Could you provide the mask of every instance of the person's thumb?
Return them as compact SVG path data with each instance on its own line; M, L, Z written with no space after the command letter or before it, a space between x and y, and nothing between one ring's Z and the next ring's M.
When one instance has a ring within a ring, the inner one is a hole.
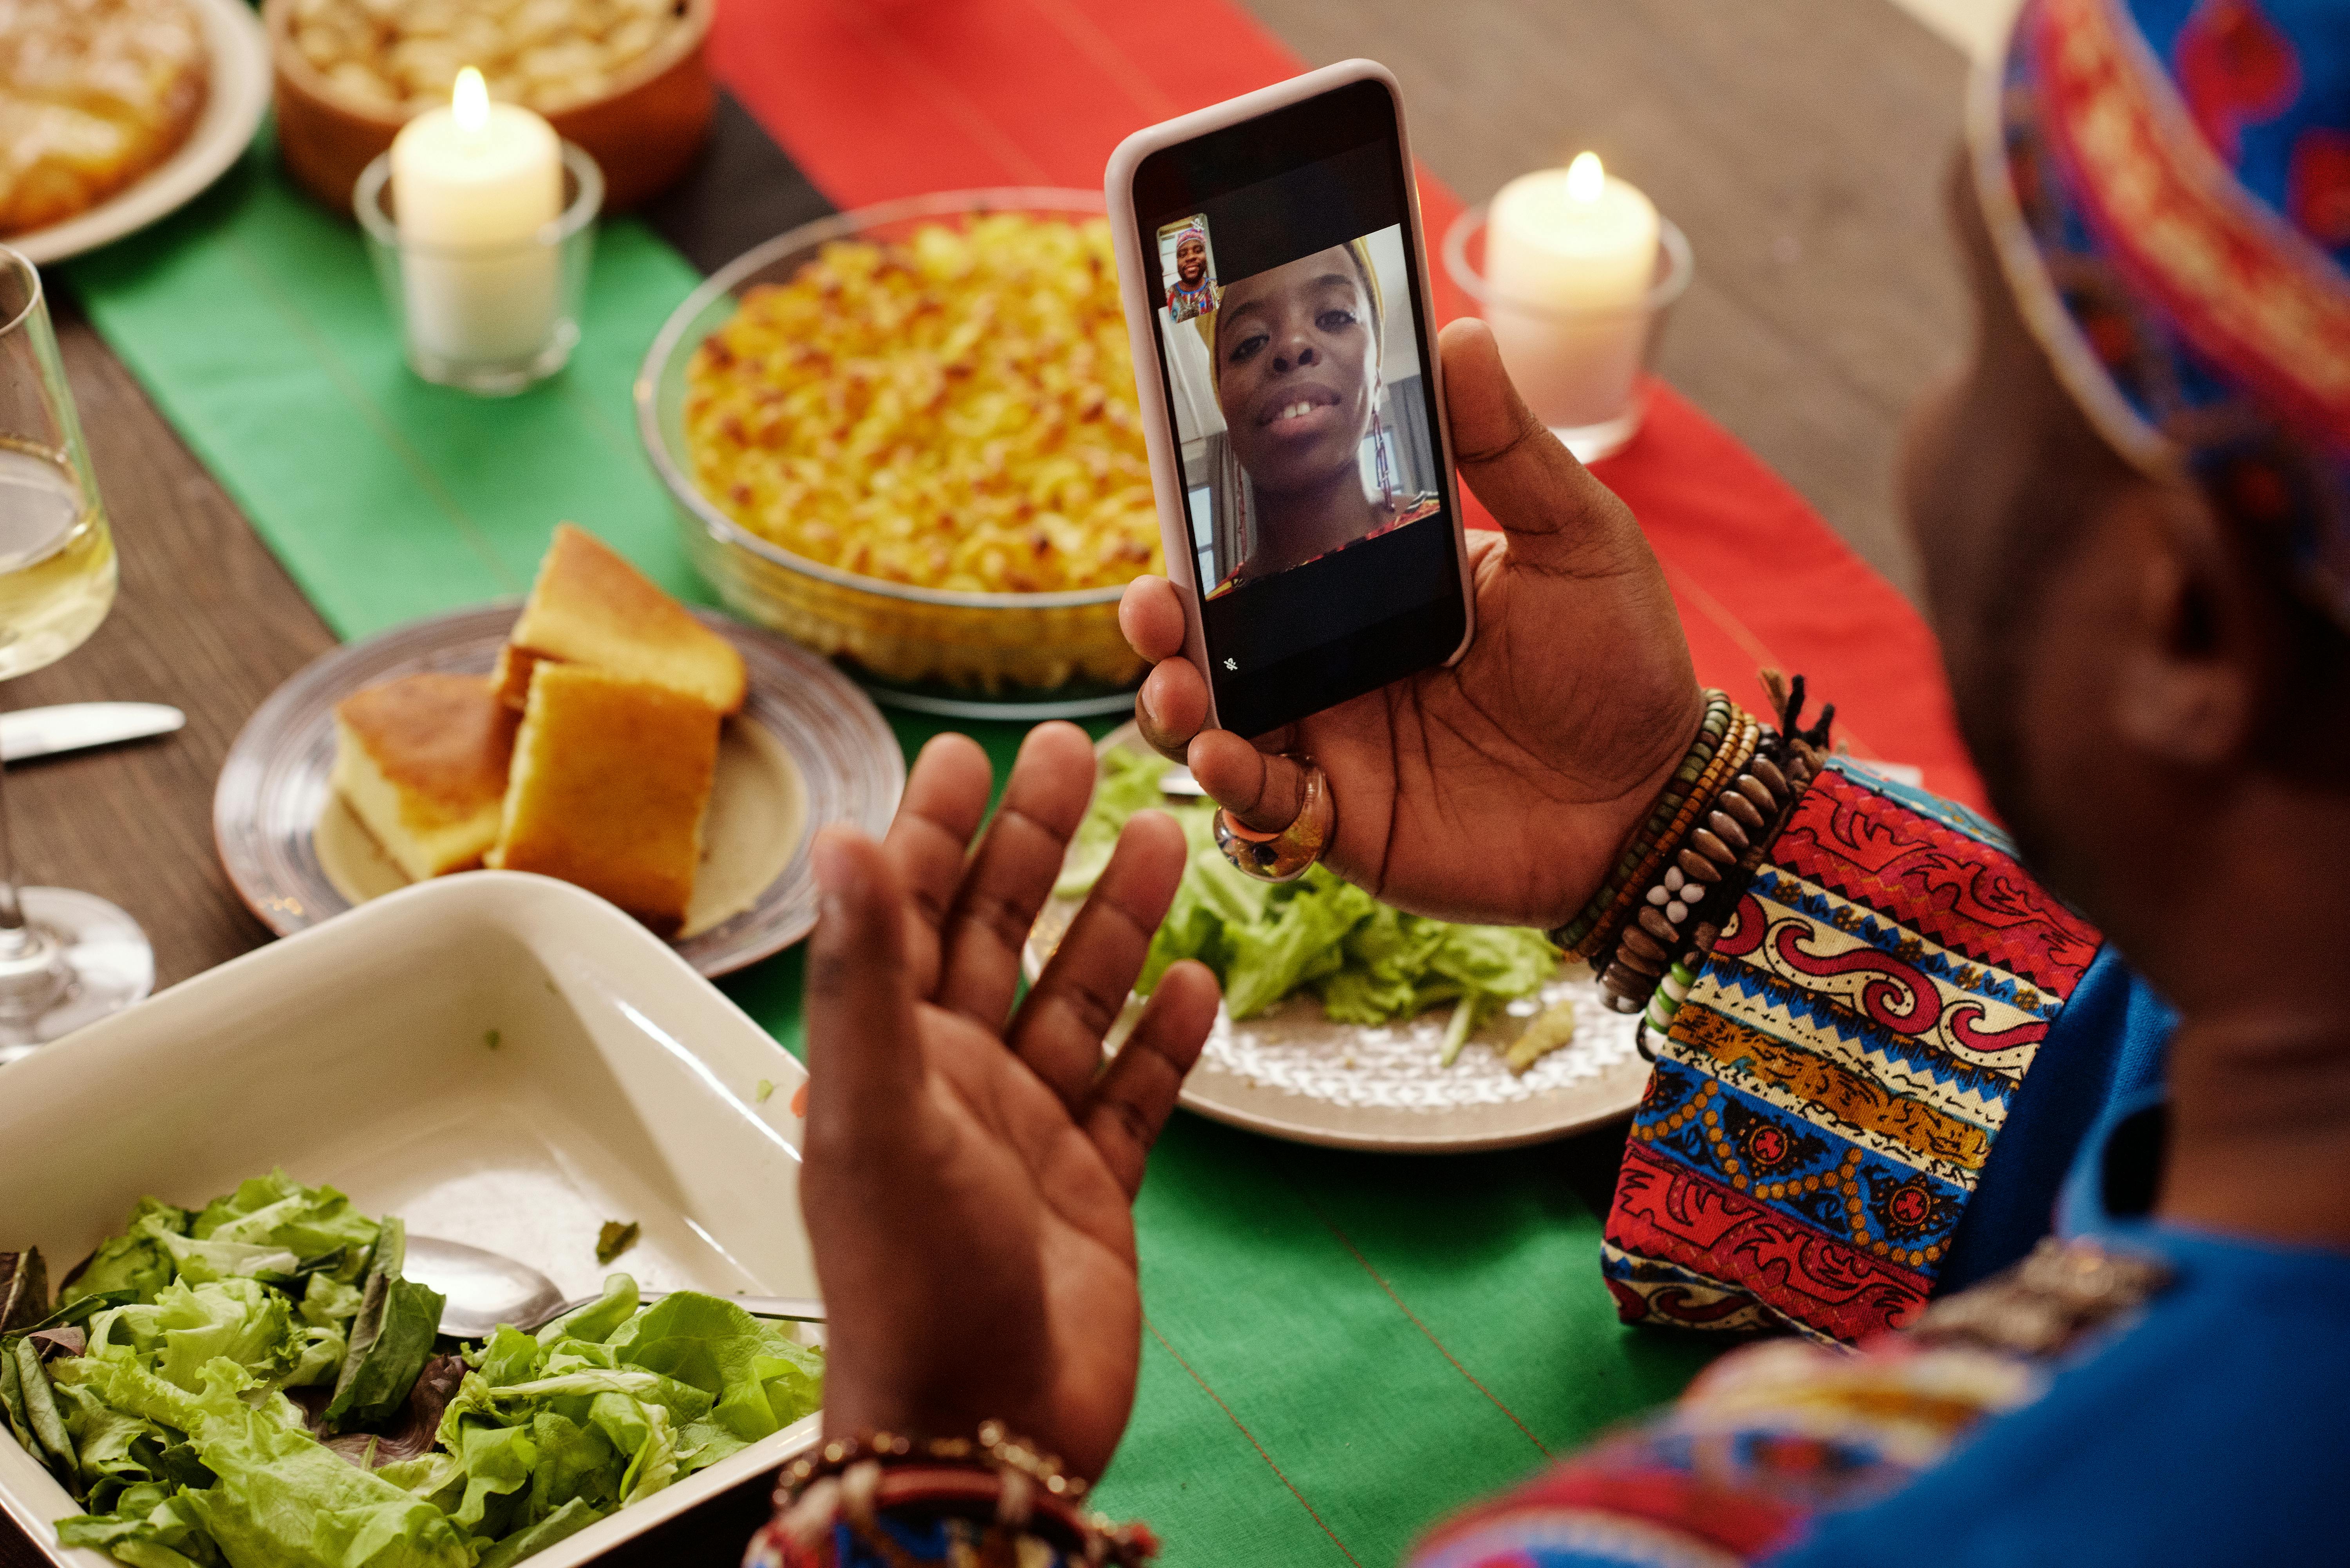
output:
M853 1141L885 1133L899 1123L922 1072L905 949L904 896L881 846L854 827L836 826L820 832L812 846L813 867L820 895L820 916L810 942L806 987L806 1018L809 1085L810 1141Z
M1507 376L1491 329L1482 320L1468 318L1449 323L1440 336L1447 410L1457 469L1507 535L1512 558L1540 570L1581 575L1607 575L1646 557L1648 549L1629 509L1586 470L1526 406Z

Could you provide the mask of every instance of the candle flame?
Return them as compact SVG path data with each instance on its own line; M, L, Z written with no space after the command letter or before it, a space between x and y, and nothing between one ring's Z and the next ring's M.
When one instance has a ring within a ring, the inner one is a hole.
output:
M452 94L452 113L459 128L468 133L478 132L486 126L489 117L489 101L485 80L478 68L469 66L461 69L456 78Z
M1575 157L1570 163L1566 176L1566 189L1570 198L1581 202L1596 202L1605 190L1606 176L1601 161L1596 153L1586 151Z

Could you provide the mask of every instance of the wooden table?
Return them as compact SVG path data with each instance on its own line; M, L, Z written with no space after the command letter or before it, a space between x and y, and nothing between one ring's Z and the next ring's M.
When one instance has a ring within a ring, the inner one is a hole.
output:
M1903 410L1962 347L1965 308L1939 212L1940 172L1957 137L1964 66L1958 53L1883 0L1781 0L1761 7L1710 0L1247 0L1262 21L1314 64L1365 54L1387 61L1404 81L1419 155L1468 200L1484 200L1511 175L1587 146L1649 192L1692 239L1700 269L1665 340L1662 373L1789 478L1862 555L1914 595L1914 559L1895 521L1891 464ZM87 646L59 665L14 683L10 707L101 698L168 701L188 711L187 730L166 740L31 764L8 776L13 836L24 879L99 892L131 911L155 942L160 986L187 978L267 940L221 871L209 826L213 789L224 753L247 716L276 686L334 640L296 587L103 343L60 301L59 337L124 563L117 609ZM730 1561L764 1506L753 1484L614 1555L641 1562ZM1565 1152L1571 1178L1604 1206L1613 1155L1604 1136ZM20 1536L0 1524L0 1568L28 1568L41 1561Z

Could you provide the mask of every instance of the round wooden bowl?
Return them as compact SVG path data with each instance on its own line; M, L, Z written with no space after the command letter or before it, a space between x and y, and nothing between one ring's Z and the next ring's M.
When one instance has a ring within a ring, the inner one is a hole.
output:
M628 209L659 192L681 174L703 140L714 109L716 92L703 54L717 0L685 0L685 21L601 96L546 115L556 133L593 155L606 178L606 211ZM349 216L356 182L366 166L387 149L410 115L357 105L328 81L292 44L290 24L295 0L265 0L263 15L275 64L276 137L283 159L302 185L337 213Z

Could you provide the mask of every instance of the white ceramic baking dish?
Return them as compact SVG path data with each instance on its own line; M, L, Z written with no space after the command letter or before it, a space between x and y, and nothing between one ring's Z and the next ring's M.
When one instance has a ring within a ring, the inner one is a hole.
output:
M365 1213L402 1215L411 1231L494 1248L541 1269L570 1295L598 1289L597 1231L609 1219L639 1223L642 1240L615 1264L653 1287L814 1295L816 1286L797 1204L800 1064L658 939L607 902L540 877L479 872L415 886L232 961L0 1071L0 1248L40 1247L56 1279L118 1228L142 1194L196 1204L272 1166L348 1192ZM533 1568L577 1564L787 1459L816 1438L813 1417L545 1551ZM60 1564L110 1568L110 1558L58 1548L52 1521L76 1509L42 1466L0 1434L0 1508Z

